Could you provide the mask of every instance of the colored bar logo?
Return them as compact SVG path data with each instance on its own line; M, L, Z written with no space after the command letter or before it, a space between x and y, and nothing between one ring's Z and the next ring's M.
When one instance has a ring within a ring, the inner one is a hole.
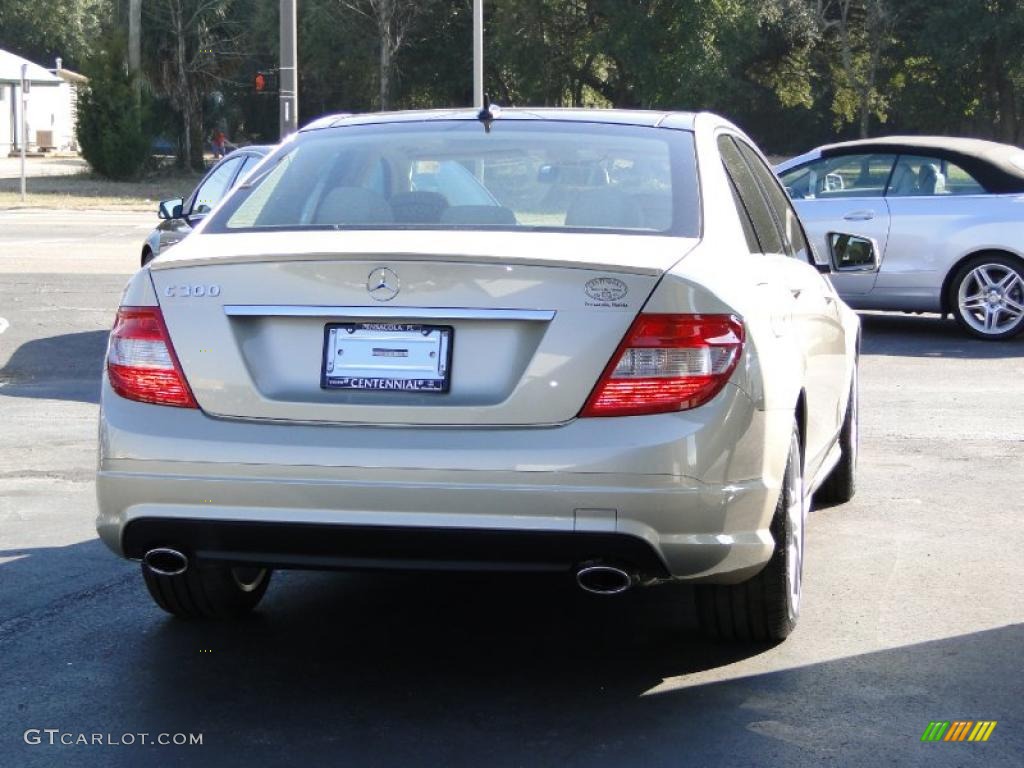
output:
M959 742L966 741L977 742L988 741L998 721L931 721L926 728L920 739L922 742L951 741Z

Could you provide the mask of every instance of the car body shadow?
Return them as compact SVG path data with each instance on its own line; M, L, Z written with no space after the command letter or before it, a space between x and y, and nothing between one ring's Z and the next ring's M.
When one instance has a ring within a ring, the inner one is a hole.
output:
M868 355L908 357L962 358L971 359L1002 359L1024 356L1024 333L1006 341L986 341L967 335L954 320L941 318L937 315L910 315L894 313L874 313L860 312L862 328L862 353Z
M866 765L876 763L881 749L893 765L942 764L946 749L986 749L985 766L1018 765L1020 732L1005 727L989 745L923 745L919 739L929 721L955 718L1013 720L1022 712L1011 681L1020 679L1023 625L770 671L729 676L728 667L773 650L769 645L717 645L697 637L687 591L638 590L614 599L583 595L565 579L489 575L278 573L257 614L237 622L186 622L167 617L149 602L135 568L108 557L111 565L96 564L95 585L34 609L32 617L0 622L1 683L7 708L0 711L0 725L11 735L33 727L116 733L202 733L202 747L75 749L76 765L138 765L145 755L161 765L408 765L489 766ZM17 590L44 572L99 557L96 541L59 548L23 551L21 559L0 563L0 585ZM6 765L45 765L66 748L30 746L12 738L0 747Z
M66 334L27 341L17 348L0 371L0 396L66 400L93 403L99 403L101 376L109 331L101 330Z

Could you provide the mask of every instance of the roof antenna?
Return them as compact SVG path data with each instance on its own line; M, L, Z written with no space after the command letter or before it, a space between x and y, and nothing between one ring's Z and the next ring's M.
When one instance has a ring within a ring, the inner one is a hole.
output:
M496 117L497 107L492 111L490 99L488 93L483 93L483 104L482 108L477 115L477 119L482 122L485 128L485 132L489 133L491 128L492 123Z

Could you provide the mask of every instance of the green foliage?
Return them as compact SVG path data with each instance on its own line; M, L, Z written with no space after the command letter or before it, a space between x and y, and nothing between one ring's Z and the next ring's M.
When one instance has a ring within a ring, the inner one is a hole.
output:
M128 74L125 65L125 49L121 38L114 37L106 40L86 63L84 69L90 79L88 86L79 91L77 133L84 157L96 173L114 179L125 179L137 176L146 163L152 139L143 128L143 114L137 99L132 77Z
M112 0L0 0L0 46L44 66L52 66L55 57L61 56L67 68L79 67L99 34L105 21L110 18Z
M485 88L499 104L527 105L712 109L733 119L775 153L796 152L826 141L878 133L952 133L1021 142L1024 130L1024 0L485 0ZM471 0L299 0L298 13L300 115L303 123L327 112L378 110L384 97L391 108L462 106L472 102ZM200 167L205 140L214 127L223 127L233 141L278 139L277 91L257 94L251 86L255 71L274 71L278 64L278 2L263 0L145 0L143 4L143 69L146 89L158 103L159 133L178 140L183 162ZM60 54L73 69L103 27L125 31L127 0L0 0L1 46L48 66ZM381 9L396 9L402 23L380 24Z

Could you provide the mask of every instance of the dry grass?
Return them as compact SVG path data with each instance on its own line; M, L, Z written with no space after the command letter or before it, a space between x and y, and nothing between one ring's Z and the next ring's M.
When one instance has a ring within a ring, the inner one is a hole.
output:
M163 199L186 196L200 180L201 174L193 172L166 171L135 181L113 181L87 173L68 175L41 176L27 179L27 199L22 201L20 195L20 181L16 178L0 178L0 208L39 207L63 209L110 209L155 211L158 202Z

